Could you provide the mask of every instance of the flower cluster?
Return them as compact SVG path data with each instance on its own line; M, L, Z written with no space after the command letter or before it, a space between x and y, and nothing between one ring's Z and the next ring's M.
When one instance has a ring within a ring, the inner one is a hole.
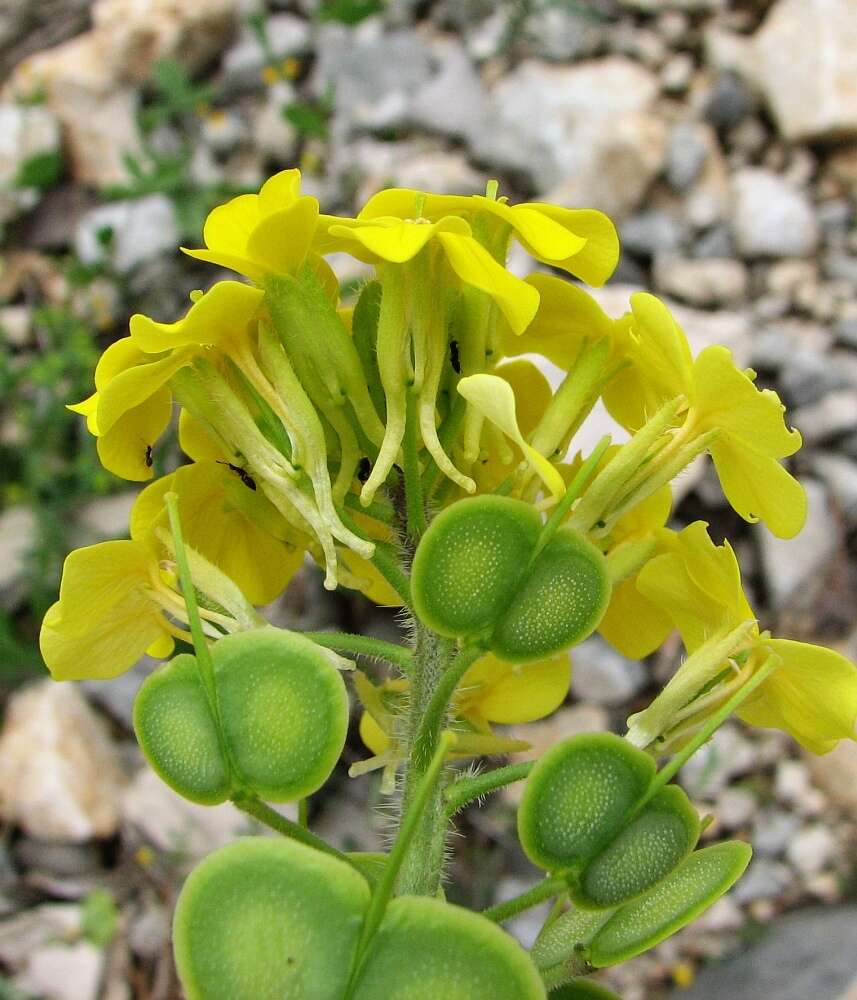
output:
M741 710L748 721L786 729L819 752L852 733L857 707L857 672L838 654L760 633L742 591L731 548L714 546L701 522L678 534L665 527L671 509L670 483L700 452L710 453L727 499L739 515L787 539L801 530L807 506L803 489L781 462L800 447L800 435L785 424L783 404L721 346L708 347L695 357L669 308L650 294L634 294L625 315L611 319L585 290L548 268L600 286L615 268L619 251L615 228L602 213L538 203L510 205L492 182L484 196L446 196L394 188L374 195L354 219L322 215L315 198L300 193L300 172L291 169L213 211L204 225L205 248L184 251L248 279L216 281L175 323L134 315L128 336L107 348L96 369L94 395L70 408L85 415L104 467L126 480L152 479L160 442L178 406L178 441L191 462L143 488L131 516L130 541L108 542L71 554L59 600L46 617L41 648L55 678L109 676L127 668L141 652L169 656L173 636L187 637L183 604L171 582L164 495L175 492L195 567L209 639L260 622L250 605L264 605L281 593L307 554L324 568L326 587L353 586L383 604L408 603L395 564L408 530L396 501L410 472L422 478L424 518L470 494L504 494L555 511L587 456L573 453L575 434L599 398L631 440L600 451L589 479L563 513L563 521L593 540L607 558L614 590L599 630L620 651L636 658L650 653L678 626L691 657L650 709L631 720L631 737L642 746L687 734L768 656L781 656L783 665ZM467 671L452 704L477 753L507 749L490 724L529 720L552 712L567 694L569 670L566 656L513 667L488 653ZM396 759L398 714L384 706L406 699L407 679L392 679L379 688L363 683L364 737L382 764ZM353 308L340 304L338 281L326 259L332 253L347 253L373 269ZM504 267L513 240L544 267L522 280ZM534 355L563 370L563 381L552 389Z

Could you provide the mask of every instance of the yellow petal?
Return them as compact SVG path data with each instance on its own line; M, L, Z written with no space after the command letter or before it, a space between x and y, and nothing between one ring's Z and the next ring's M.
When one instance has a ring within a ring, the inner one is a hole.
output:
M784 418L785 408L776 393L771 390L759 390L747 374L736 367L730 351L725 347L714 345L703 350L696 359L693 368L693 404L705 428L720 427L733 438L751 444L755 450L778 459L793 455L801 446L801 436L798 431L787 428Z
M156 394L162 401L165 393L172 397L166 384L172 376L191 359L187 351L169 355L151 363L136 366L118 374L99 394L96 418L99 434L103 436L109 432L120 419L142 407L141 413L152 415L147 405ZM146 444L152 444L156 438L142 434L136 435ZM142 417L138 417L136 423L147 426L148 422Z
M208 461L222 461L227 459L227 455L218 441L204 424L186 410L182 409L179 416L178 431L179 444L182 450L188 457L197 462Z
M633 319L633 333L635 344L632 353L633 363L657 397L656 406L680 395L690 395L692 382L692 357L686 336L665 305L652 294L637 292L630 297Z
M672 493L670 485L666 485L633 508L616 522L610 534L613 545L631 536L647 534L661 528L666 524L672 509Z
M163 498L168 489L175 492L187 544L230 578L252 604L265 605L279 596L302 564L304 552L279 540L249 516L243 504L236 504L232 499L233 492L252 491L238 480L229 469L215 462L202 462L182 467L170 476L157 481L142 491L131 510L131 538L145 537L152 528L165 520Z
M570 209L543 203L528 203L526 207L544 214L572 233L586 241L584 247L564 260L553 259L545 261L569 272L588 284L596 287L604 284L613 272L619 260L619 241L615 226L605 214L593 209Z
M502 343L503 353L509 356L533 353L542 355L565 371L569 371L576 361L585 342L591 343L605 336L611 336L614 324L593 298L580 288L561 278L538 273L529 276L525 281L539 292L538 310L532 322L522 334L515 335L503 330Z
M522 434L528 435L536 428L552 398L553 393L548 379L531 361L521 359L501 364L493 372L511 385L515 396L517 420Z
M276 173L263 184L259 192L258 199L259 213L263 217L288 207L295 203L300 196L301 176L300 170L296 168L291 168Z
M123 413L113 422L108 430L98 436L96 443L99 459L104 468L122 478L132 481L146 481L152 478L154 473L150 451L166 429L172 419L172 394L166 386L156 390L139 404Z
M206 218L203 230L203 239L209 250L224 251L241 257L246 256L246 248L250 235L259 220L259 196L255 194L243 194L232 199L228 202L213 209Z
M131 667L166 631L161 613L147 593L152 555L145 546L137 542L120 540L102 543L73 551L65 561L59 601L50 608L43 622L40 638L40 646L45 662L55 679L101 679L116 676Z
M696 521L674 536L675 550L683 560L687 571L694 582L712 601L727 611L733 624L753 619L755 615L743 592L739 563L728 540L721 545L715 545L708 532L706 521Z
M88 432L94 436L98 436L97 411L99 394L97 391L79 403L73 404L67 404L66 408L71 411L86 417L86 421Z
M383 754L390 747L390 739L368 712L364 712L359 723L359 734L364 744L376 756Z
M630 659L641 659L658 649L672 630L672 621L662 610L639 591L636 585L636 577L622 581L614 587L608 608L598 627L600 634L623 655Z
M265 292L237 281L220 281L198 299L181 319L172 323L159 323L141 314L135 314L130 321L131 338L135 345L147 353L156 354L184 346L217 345L243 335L260 307Z
M250 235L247 245L248 256L253 261L263 266L266 271L273 273L294 273L304 260L312 243L318 217L318 201L310 197L301 197L289 207L272 213L261 220Z
M806 520L807 500L803 486L776 460L754 449L746 442L723 434L714 440L709 448L725 495L733 509L748 522L764 521L771 532L779 538L792 538L800 532Z
M528 444L523 437L517 423L515 395L509 383L496 375L478 374L461 379L458 384L458 391L477 411L497 427L520 447L526 459L554 496L562 496L565 491L565 483L560 473L547 459Z
M339 557L349 574L349 578L342 581L344 586L356 588L366 597L378 606L387 607L401 607L403 603L401 597L370 561L361 557L349 549L341 548L339 552Z
M231 270L243 275L257 284L261 284L265 279L268 272L263 265L239 254L224 251L201 249L193 249L181 247L181 251L187 256Z
M857 716L857 667L842 655L830 649L785 639L772 639L768 644L783 661L739 710L740 717L752 725L781 729L789 733L806 748L817 754L827 753L842 739L854 739Z
M452 269L463 282L477 288L491 296L503 314L512 330L516 334L522 333L532 321L538 308L539 296L535 288L511 274L495 260L487 250L472 237L443 232L438 234Z
M712 602L706 593L697 586L689 574L682 558L676 553L668 553L656 557L646 564L637 576L636 586L642 595L671 619L679 631L686 649L691 652L700 647L706 639L724 626L724 610Z
M460 709L463 715L474 711L485 720L502 724L524 723L543 718L553 713L564 701L568 693L571 676L571 662L567 653L525 665L512 665L489 653L476 662L466 673L460 687L461 694Z
M166 633L161 633L163 634L146 649L146 654L151 657L159 659L167 659L172 653L175 646L175 641L172 636Z

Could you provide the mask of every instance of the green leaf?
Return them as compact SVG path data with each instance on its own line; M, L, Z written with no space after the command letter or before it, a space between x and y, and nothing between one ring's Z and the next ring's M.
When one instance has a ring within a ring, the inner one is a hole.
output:
M352 335L369 388L370 396L378 413L383 416L386 406L385 397L378 373L377 356L377 331L380 312L381 292L381 282L371 281L364 285L354 309L352 320Z
M383 11L384 6L382 0L326 0L319 8L316 13L316 18L321 21L335 21L349 25L355 25L367 18Z
M364 879L345 863L288 839L246 838L211 854L189 876L180 894L174 920L174 947L178 971L188 1000L342 1000L363 917L369 901L369 889Z
M535 549L541 526L539 515L532 506L521 501L498 496L483 496L456 502L436 517L423 537L415 555L412 571L412 592L415 610L422 621L442 635L453 637L473 635L493 627L501 618L513 600L524 571Z
M282 112L284 119L291 123L301 135L323 139L327 137L328 127L329 109L325 106L317 105L304 102L297 102L283 107Z
M118 909L114 900L110 893L102 889L95 889L86 896L82 904L81 923L81 932L86 939L98 947L104 947L112 941L116 933L118 922Z
M62 171L62 154L57 150L37 154L24 162L21 166L15 181L15 186L27 188L31 187L43 190L52 186L58 181Z
M491 650L509 662L524 662L548 656L581 642L596 628L606 610L612 590L606 561L602 553L580 534L568 527L560 529L536 557L495 631L491 641Z
M618 835L655 774L655 764L649 756L613 733L576 735L552 747L535 765L527 780L518 814L518 835L527 856L537 865L549 871L580 870Z
M645 895L619 909L596 935L591 946L589 959L594 966L603 967L626 961L653 947L695 919L727 891L741 877L753 852L748 844L734 841L719 844L696 851L685 862Z
M544 1000L544 988L534 965L521 947L495 924L475 913L429 897L400 897L391 903L372 945L353 1000L453 1000Z

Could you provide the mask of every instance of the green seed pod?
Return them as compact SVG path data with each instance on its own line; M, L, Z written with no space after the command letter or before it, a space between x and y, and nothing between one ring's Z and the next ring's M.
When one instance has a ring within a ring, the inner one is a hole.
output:
M147 678L135 699L134 724L139 744L153 768L170 787L192 801L208 805L222 802L238 789L275 802L290 801L310 795L326 781L343 749L348 723L348 702L344 681L323 650L301 635L276 629L267 628L225 636L211 648L220 729L210 707L195 657L182 654Z
M348 699L343 679L326 654L310 640L295 633L267 628L227 636L216 643L212 653L221 725L233 766L243 788L271 802L292 801L314 793L327 780L343 749L348 723Z
M243 839L211 854L190 874L179 896L174 919L174 946L177 968L188 1000L342 1000L370 892L364 880L347 864L294 841L261 837Z
M524 662L549 656L582 641L597 627L606 610L611 594L611 585L606 561L602 553L584 537L570 528L566 527L559 530L534 560L492 636L491 650L509 662Z
M569 869L579 871L617 836L654 776L656 768L651 758L618 736L608 733L576 735L552 747L537 763L528 777L518 814L518 835L526 855L537 865L549 871Z
M354 996L354 1000L437 1000L444 998L459 1000L544 1000L545 994L541 979L530 959L518 944L495 924L480 915L429 897L400 897L390 904L371 948Z
M585 974L592 970L586 958L589 944L611 916L611 911L582 910L574 906L558 917L541 931L530 953L532 959L546 980L555 982Z
M576 979L551 991L549 1000L620 1000L615 993L595 982L585 979Z
M473 635L495 626L512 602L535 547L542 526L540 517L531 505L510 498L489 495L461 500L449 507L434 519L419 544L412 566L412 592L415 611L421 620L443 636L453 637Z
M579 887L572 892L573 899L579 906L599 909L616 906L629 901L654 886L680 863L695 846L700 832L698 813L681 788L674 785L664 788L654 796L610 844L591 861L581 875Z
M134 701L133 724L139 744L149 763L162 780L182 796L196 803L211 805L225 801L230 795L232 783L228 764L224 757L218 732L200 676L195 657L188 654L180 654L157 670L145 680Z
M591 945L589 959L594 966L603 967L626 961L650 949L695 919L727 891L741 877L753 853L749 845L739 842L725 842L695 852L676 869L647 893L615 912L595 937Z

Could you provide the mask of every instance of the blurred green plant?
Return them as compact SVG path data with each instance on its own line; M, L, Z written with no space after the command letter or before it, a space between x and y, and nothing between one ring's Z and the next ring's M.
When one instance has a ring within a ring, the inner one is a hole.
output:
M118 908L113 898L109 892L103 889L95 889L86 896L83 902L81 910L81 933L84 938L97 947L102 948L108 945L113 939L116 933L118 925Z
M42 662L35 644L36 624L56 595L62 560L71 546L69 509L76 501L115 490L115 485L101 467L91 438L80 430L79 420L63 405L66 398L81 398L88 393L99 350L90 327L66 305L43 305L34 309L32 337L26 347L13 349L6 332L0 329L0 399L0 421L11 430L0 439L0 509L21 505L33 512L34 544L27 557L24 579L20 583L22 596L13 616L12 609L0 609L0 678L9 682L36 668ZM95 276L92 269L72 267L67 274L70 284L85 283Z

